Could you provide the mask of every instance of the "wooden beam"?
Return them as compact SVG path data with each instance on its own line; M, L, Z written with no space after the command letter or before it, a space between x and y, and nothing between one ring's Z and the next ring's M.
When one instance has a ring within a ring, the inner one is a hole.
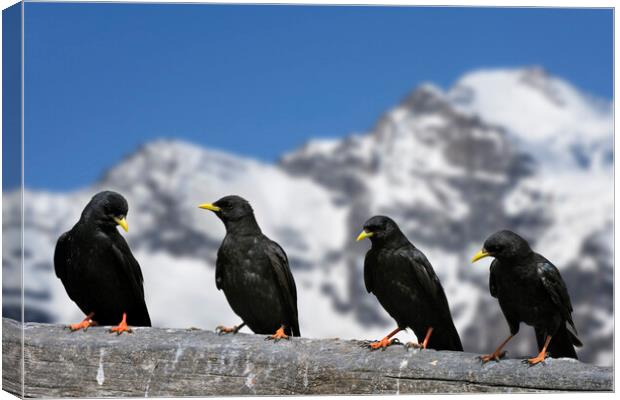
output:
M24 327L24 395L28 397L189 396L320 394L374 394L551 391L612 391L613 369L590 365L567 359L549 359L542 365L529 367L520 360L509 359L482 365L475 354L432 350L408 350L396 344L385 351L371 351L361 346L362 342L333 339L294 338L276 343L264 340L264 336L245 334L219 336L211 331L155 328L134 328L134 334L118 336L107 332L107 327L94 327L85 332L71 333L58 325L28 323ZM12 320L3 319L3 389L22 396L21 368L22 360L22 325Z

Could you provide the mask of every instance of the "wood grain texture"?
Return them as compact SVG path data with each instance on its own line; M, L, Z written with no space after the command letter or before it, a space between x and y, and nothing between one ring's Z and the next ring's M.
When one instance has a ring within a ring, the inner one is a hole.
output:
M316 339L294 338L276 343L264 340L264 336L245 334L219 336L211 331L155 328L134 328L134 334L118 336L109 333L105 327L90 328L87 332L70 333L60 325L24 324L24 358L25 372L24 393L25 397L186 396L331 394L379 394L485 392L558 391L612 391L613 373L611 368L599 367L568 359L549 359L542 365L529 367L516 358L481 365L476 354L428 350L407 350L402 346L393 346L384 351L371 352L360 346L362 342L333 339ZM3 318L3 389L21 396L21 323Z

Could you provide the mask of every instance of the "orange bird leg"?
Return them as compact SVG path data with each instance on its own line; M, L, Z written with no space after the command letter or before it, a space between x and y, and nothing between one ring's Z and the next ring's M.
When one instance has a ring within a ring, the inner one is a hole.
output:
M81 322L69 325L68 328L73 332L82 329L85 331L91 326L94 326L98 324L96 322L92 320L94 313L89 313Z
M534 365L544 361L546 357L546 351L552 337L549 334L546 339L545 343L542 349L538 355L536 357L528 359L527 361L530 365Z
M273 340L276 342L280 340L280 339L284 339L288 340L289 338L289 336L285 334L284 330L284 326L282 326L272 335L267 337L265 340Z
M372 351L380 348L383 350L389 346L393 343L395 339L391 339L392 337L402 330L399 326L385 337L379 341L376 341L368 345Z
M427 348L428 342L430 338L433 331L433 327L429 327L429 328L427 331L427 333L424 340L422 344L422 348L425 349Z
M123 313L123 317L121 322L120 322L118 326L111 328L109 332L116 332L118 336L119 335L123 332L133 333L132 332L132 331L128 326L126 322L126 313Z
M406 344L406 347L411 347L416 348L427 349L427 346L433 331L433 327L429 327L426 334L425 339L421 342L416 343L414 342L410 342Z
M492 360L499 362L499 361L505 354L505 352L502 352L503 347L512 339L514 335L510 335L505 341L501 343L497 349L491 354L485 355L478 357L483 363L485 363Z

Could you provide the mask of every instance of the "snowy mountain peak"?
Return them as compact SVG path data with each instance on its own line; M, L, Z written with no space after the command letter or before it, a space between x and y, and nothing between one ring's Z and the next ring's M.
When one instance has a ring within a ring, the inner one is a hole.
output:
M451 106L450 105L444 92L438 87L430 83L424 83L409 93L400 103L399 108L408 110L409 112L420 113L436 112Z
M191 169L201 165L204 167L208 167L220 164L227 165L233 167L240 167L247 164L257 164L255 160L212 149L208 149L192 143L175 139L156 139L156 140L146 143L127 156L118 164L105 174L103 179L104 183L107 179L113 179L114 175L120 171L121 173L132 165L135 167L148 162L150 167L162 169L166 169L168 174L179 169Z
M612 148L613 116L611 103L583 93L566 81L551 75L541 68L534 68L478 70L465 75L451 88L447 95L451 102L460 110L478 115L486 121L506 127L515 140L532 149L532 153L543 166L588 168L610 162L610 155Z
M417 87L408 94L402 102L402 104L407 104L412 101L414 104L419 101L427 101L431 100L436 101L440 101L445 100L445 94L443 90L434 84L428 82L424 82Z

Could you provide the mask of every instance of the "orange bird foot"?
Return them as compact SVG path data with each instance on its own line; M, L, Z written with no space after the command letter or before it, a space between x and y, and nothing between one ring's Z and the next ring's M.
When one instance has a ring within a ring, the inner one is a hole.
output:
M282 339L284 339L288 340L289 338L289 336L285 334L283 327L281 327L272 335L267 337L265 340L273 340L276 342Z
M394 343L398 343L398 339L390 339L386 337L382 339L381 340L369 343L368 346L371 350L371 351L375 350L380 349L383 351L388 347Z
M228 334L230 333L235 334L240 330L241 326L234 326L230 328L222 325L218 325L215 330L218 335Z
M90 314L84 318L81 322L69 325L66 327L72 332L79 330L83 330L86 331L89 327L97 325L97 323L91 319L93 315L94 314Z
M507 352L506 351L500 352L495 351L497 352L491 353L493 354L482 355L477 358L484 364L490 361L494 361L498 362L503 358L504 358Z
M134 333L133 332L128 326L126 322L126 313L123 313L123 317L121 322L120 322L118 326L111 328L109 332L111 333L116 332L118 336L124 332L130 333Z
M545 361L546 357L546 352L541 352L535 357L524 360L524 363L528 363L530 366L538 364Z

